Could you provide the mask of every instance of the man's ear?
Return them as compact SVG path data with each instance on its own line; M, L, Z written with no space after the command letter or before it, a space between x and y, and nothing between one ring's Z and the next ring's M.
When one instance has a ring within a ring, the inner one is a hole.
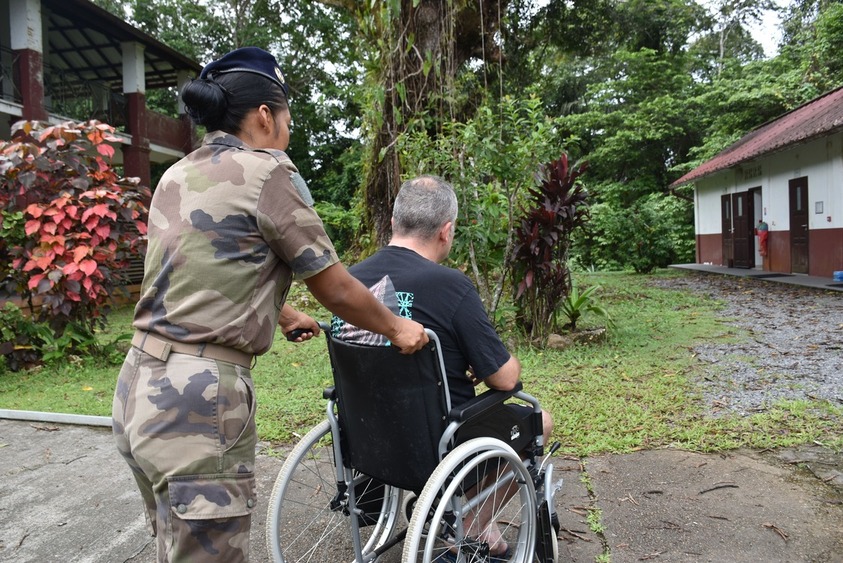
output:
M450 239L451 232L453 224L451 221L447 221L440 229L439 234L440 239L446 242Z

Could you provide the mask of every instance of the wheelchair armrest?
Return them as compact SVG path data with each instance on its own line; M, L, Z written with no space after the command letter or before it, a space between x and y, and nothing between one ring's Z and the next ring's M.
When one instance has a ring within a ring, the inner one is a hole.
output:
M462 405L452 408L449 414L449 419L464 422L468 421L496 405L502 403L516 393L522 390L523 386L520 380L512 390L505 391L490 389L468 401Z

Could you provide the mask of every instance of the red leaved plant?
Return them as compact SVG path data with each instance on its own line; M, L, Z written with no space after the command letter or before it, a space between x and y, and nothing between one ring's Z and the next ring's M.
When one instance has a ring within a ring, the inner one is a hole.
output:
M114 154L112 143L119 142L112 126L94 121L49 126L41 122L15 123L11 141L0 141L0 231L7 235L0 246L0 297L20 297L37 312L36 319L49 324L57 336L71 323L90 332L101 322L115 291L125 283L125 272L130 260L141 255L146 228L148 188L138 185L138 179L121 178L109 164Z
M555 327L555 312L570 290L570 273L568 267L568 259L571 233L588 219L587 192L578 180L588 166L584 162L569 166L567 154L563 153L560 158L541 167L536 175L536 185L530 188L527 202L521 209L522 216L514 231L515 244L513 250L512 266L519 320L529 335L542 341Z

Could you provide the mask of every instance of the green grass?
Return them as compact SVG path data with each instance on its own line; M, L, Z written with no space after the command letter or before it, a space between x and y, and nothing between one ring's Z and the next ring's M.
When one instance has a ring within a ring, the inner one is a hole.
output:
M563 452L579 455L630 451L669 445L700 451L714 451L742 447L768 448L817 441L834 448L843 448L843 408L821 401L787 401L752 416L710 415L700 400L700 389L693 383L704 367L694 358L693 345L703 341L735 341L741 335L717 316L721 304L691 292L661 289L649 283L656 277L687 275L677 271L664 271L648 276L628 274L578 274L580 288L600 284L599 300L609 311L616 324L607 342L558 351L538 350L523 343L513 351L522 362L525 389L538 398L555 419L554 439L563 443ZM332 382L324 343L320 338L300 345L283 341L279 333L271 352L259 358L253 373L258 396L258 430L263 440L290 444L325 416L321 390ZM120 366L86 360L74 360L64 366L0 375L0 408L102 415L110 414L112 389ZM131 307L112 312L108 329L99 336L104 343L130 331ZM326 321L328 315L301 287L294 286L290 304ZM600 319L583 318L582 328ZM519 341L515 335L505 334L506 339Z
M597 534L603 534L605 531L605 527L602 521L602 510L598 508L589 508L587 516L587 523L591 531Z

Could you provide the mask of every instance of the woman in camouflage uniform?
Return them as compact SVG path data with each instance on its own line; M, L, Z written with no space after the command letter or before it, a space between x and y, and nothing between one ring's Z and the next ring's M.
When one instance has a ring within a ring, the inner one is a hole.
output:
M113 406L113 426L118 448L132 470L144 500L150 532L157 537L158 562L236 562L248 560L250 519L255 506L255 395L250 374L253 358L269 350L277 323L286 334L299 329L307 332L295 339L303 342L320 332L315 320L284 303L293 276L303 280L315 297L332 312L354 324L382 334L407 354L417 351L427 340L420 324L395 316L344 270L315 210L307 186L286 154L291 118L287 103L287 83L273 56L260 49L243 47L209 64L181 94L193 121L209 130L200 147L170 168L161 179L151 202L145 274L133 324L136 332L118 379Z

